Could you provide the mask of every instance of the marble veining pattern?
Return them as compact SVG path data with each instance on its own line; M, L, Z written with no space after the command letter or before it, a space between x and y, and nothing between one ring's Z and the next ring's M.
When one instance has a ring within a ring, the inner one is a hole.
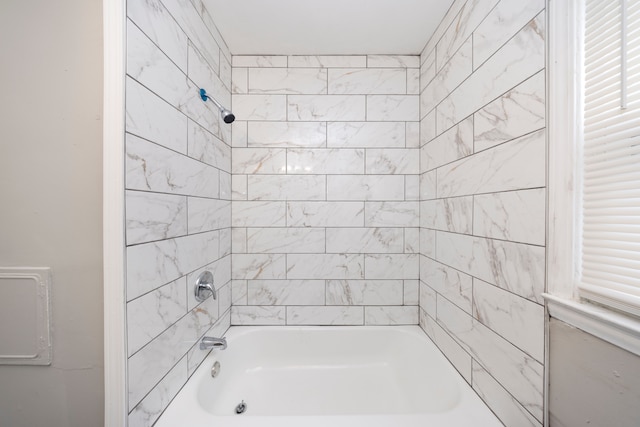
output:
M231 105L231 72L229 51L200 0L134 0L127 2L126 115L125 209L127 224L126 277L128 359L127 397L129 427L151 426L208 353L198 349L197 342L209 330L222 337L230 324L231 286L231 127L222 123L216 108L198 98L198 87L205 87L208 92L225 104ZM205 268L213 272L219 297L198 303L189 291L196 278Z
M542 426L544 410L544 311L541 296L545 286L546 157L545 4L540 0L459 0L454 3L422 53L420 64L420 219L419 324L504 424L508 426Z

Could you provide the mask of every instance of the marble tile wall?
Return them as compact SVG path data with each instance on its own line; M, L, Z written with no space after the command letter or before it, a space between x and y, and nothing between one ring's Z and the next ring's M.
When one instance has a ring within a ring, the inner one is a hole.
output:
M196 344L203 335L222 336L231 324L231 126L222 123L216 107L199 99L200 86L225 105L231 104L231 55L207 12L197 0L127 0L126 123L126 276L129 427L151 426L208 353L199 349ZM210 297L201 303L196 302L193 293L195 278L204 270L213 271L218 297L216 301Z
M419 289L420 325L506 426L541 426L543 422L544 343L544 309L541 295L545 286L546 137L545 132L545 2L541 0L468 0L456 1L421 55L420 84L420 254Z
M232 102L236 118L232 130L232 296L231 323L237 325L383 325L418 324L419 270L419 122L420 58L416 56L357 55L353 56L232 56Z

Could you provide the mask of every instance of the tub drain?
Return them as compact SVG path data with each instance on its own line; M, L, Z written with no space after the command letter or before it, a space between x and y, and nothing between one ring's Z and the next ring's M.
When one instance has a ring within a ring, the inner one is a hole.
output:
M241 414L245 412L247 408L247 406L244 401L240 401L242 402L238 404L235 409L236 414Z

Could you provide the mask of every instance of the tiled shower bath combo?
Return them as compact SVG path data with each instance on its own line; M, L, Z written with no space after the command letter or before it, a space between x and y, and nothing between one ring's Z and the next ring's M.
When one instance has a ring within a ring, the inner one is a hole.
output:
M130 427L153 425L181 389L192 390L196 381L210 380L211 360L197 345L203 336L236 336L229 326L377 326L421 327L467 383L506 426L541 426L543 421L544 309L546 166L545 103L545 21L544 0L456 0L421 55L232 56L209 13L199 0L129 0L127 4L126 157L128 399ZM212 271L218 298L197 302L192 288L199 273ZM200 87L236 115L233 124L224 123L215 105L199 98ZM234 337L225 352L234 352Z

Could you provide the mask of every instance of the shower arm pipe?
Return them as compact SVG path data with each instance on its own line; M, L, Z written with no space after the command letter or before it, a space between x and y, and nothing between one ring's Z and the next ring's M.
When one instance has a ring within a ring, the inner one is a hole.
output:
M199 91L201 99L206 102L208 100L212 102L216 105L219 110L223 110L224 108L219 102L212 97L208 95L207 94L205 89L201 88L200 87Z
M224 122L228 124L232 123L235 119L235 115L229 110L222 105L216 100L212 97L207 94L205 89L201 88L200 87L199 92L200 98L205 102L208 100L212 101L216 106L220 112L222 118Z

